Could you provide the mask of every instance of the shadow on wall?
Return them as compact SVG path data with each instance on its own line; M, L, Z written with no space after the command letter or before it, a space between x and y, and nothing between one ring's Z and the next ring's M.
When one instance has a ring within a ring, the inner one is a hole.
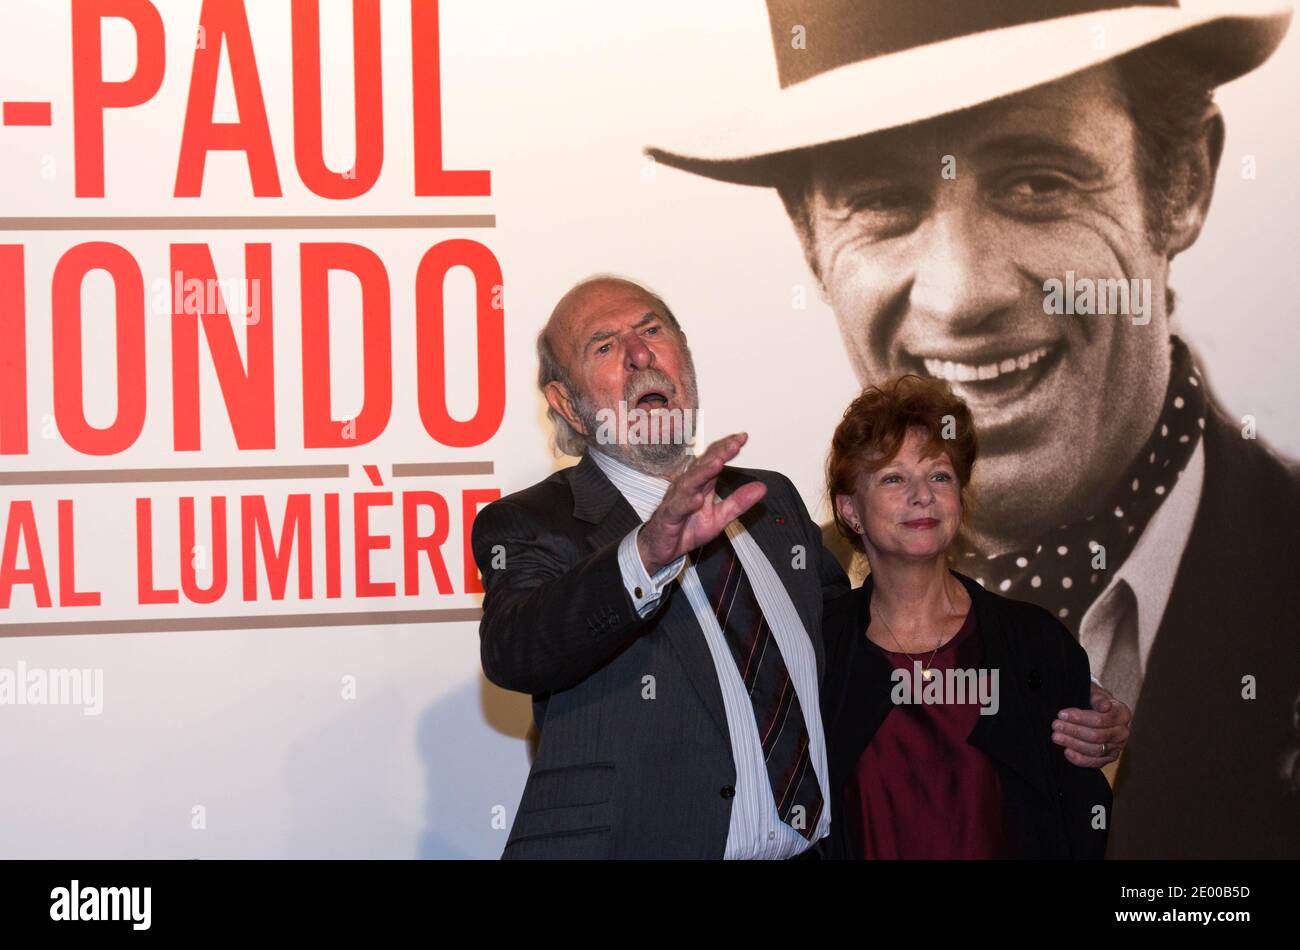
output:
M480 675L423 710L415 724L415 743L424 782L412 781L410 709L393 692L381 688L293 743L285 759L285 785L290 798L282 857L321 859L395 858L478 859L499 857L527 776L530 757L529 737L532 715L529 697L501 690L484 681Z
M417 727L418 751L425 770L426 797L423 828L417 841L416 856L422 859L497 858L503 850L536 745L530 697L498 688L479 674L478 681L452 693L423 712Z

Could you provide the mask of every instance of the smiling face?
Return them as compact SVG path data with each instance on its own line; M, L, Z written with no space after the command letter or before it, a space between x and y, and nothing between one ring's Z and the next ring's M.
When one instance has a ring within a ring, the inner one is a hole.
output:
M592 445L634 467L655 474L670 474L686 456L698 402L694 366L685 338L660 301L644 289L627 281L605 278L582 283L568 293L557 306L546 329L558 359L564 364L572 389L561 380L548 383L544 391L549 405ZM658 435L657 441L646 443L627 430L601 423L620 418L619 403L625 404L621 417L635 419L641 414L656 424L646 429Z
M972 409L981 443L980 504L971 535L991 547L1007 547L1096 504L1154 428L1169 374L1167 315L1164 306L1168 259L1146 236L1133 125L1111 66L1105 66L960 114L818 150L812 160L808 200L809 252L835 314L856 373L864 385L906 372L945 378ZM1045 281L1064 280L1069 270L1079 279L1150 279L1150 322L1138 326L1126 315L1061 316L1044 313Z
M926 458L921 457L930 436L923 427L912 427L895 457L878 470L860 472L854 495L837 495L834 500L841 515L850 525L860 525L864 550L873 569L878 569L883 557L915 561L927 561L944 556L960 529L962 515L961 488L948 455L943 453Z

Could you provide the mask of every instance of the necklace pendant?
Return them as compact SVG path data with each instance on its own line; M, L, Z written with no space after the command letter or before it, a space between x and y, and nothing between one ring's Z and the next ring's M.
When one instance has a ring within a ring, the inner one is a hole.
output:
M922 675L923 679L927 681L931 680L934 674L934 670L931 668L924 668L922 671Z

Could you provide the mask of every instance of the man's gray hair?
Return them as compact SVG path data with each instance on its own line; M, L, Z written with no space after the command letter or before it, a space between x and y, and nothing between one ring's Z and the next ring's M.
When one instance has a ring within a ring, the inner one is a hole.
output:
M539 366L538 385L543 394L549 382L558 381L576 398L578 394L567 372L555 353L546 327L538 334L537 347ZM548 404L547 414L553 426L556 449L563 454L577 457L582 455L586 446L586 438L571 426L567 419Z
M575 401L581 403L585 401L585 395L574 383L563 362L558 356L549 332L559 306L558 302L537 338L538 369L538 389L544 394L548 383L560 382ZM573 428L563 416L547 403L547 414L553 426L556 449L563 454L579 457L585 452L589 438ZM661 297L639 282L620 275L608 274L597 274L581 280L562 296L561 302L579 287L599 280L617 280L639 287L652 298L674 330L681 333L681 328L675 316Z

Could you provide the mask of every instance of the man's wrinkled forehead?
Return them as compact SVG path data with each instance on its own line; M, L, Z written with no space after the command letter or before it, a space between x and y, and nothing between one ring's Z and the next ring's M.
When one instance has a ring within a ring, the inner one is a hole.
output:
M573 352L580 352L597 336L619 330L626 325L635 325L648 320L664 316L661 305L644 289L632 285L617 283L607 283L580 288L563 302L552 329L558 339Z
M815 149L811 156L814 181L823 185L853 178L919 170L937 175L943 156L955 156L959 176L963 159L1013 157L1039 150L1060 152L1103 167L1112 165L1132 141L1133 129L1117 67L1111 62L1060 80L969 109L898 129L893 129Z

